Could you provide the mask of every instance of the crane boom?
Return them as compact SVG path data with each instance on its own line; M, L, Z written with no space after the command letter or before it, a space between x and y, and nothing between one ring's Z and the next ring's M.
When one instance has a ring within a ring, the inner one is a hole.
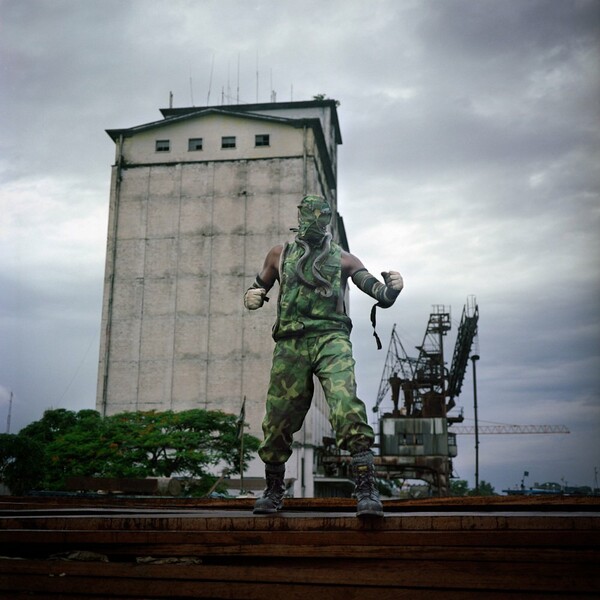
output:
M566 434L570 433L569 429L564 425L492 425L488 426L479 426L477 430L479 434L548 434L559 433ZM465 425L453 425L449 431L450 433L463 434L475 434L475 426Z
M450 370L447 394L452 400L460 394L473 341L477 333L479 313L474 297L472 297L471 302L464 307L456 341Z

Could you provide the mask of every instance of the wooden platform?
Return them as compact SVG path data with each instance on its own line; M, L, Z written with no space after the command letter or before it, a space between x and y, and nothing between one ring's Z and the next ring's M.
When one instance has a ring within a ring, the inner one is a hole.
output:
M600 598L600 501L569 499L512 500L454 499L386 503L386 516L382 519L356 519L352 502L343 499L287 500L285 511L275 516L252 516L252 500L205 501L163 498L5 498L0 500L0 598L176 599L180 598L281 599L444 599Z

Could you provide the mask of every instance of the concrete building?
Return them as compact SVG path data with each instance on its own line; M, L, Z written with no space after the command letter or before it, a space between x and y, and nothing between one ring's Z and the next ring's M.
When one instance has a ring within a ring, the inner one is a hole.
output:
M335 240L347 248L343 223L338 214L336 193L337 147L341 140L335 100L162 109L163 119L130 128L107 130L117 149L112 174L97 401L97 409L103 414L139 410L218 409L238 415L245 396L248 432L262 439L261 427L273 345L270 335L277 302L266 303L260 311L248 312L241 299L260 268L269 248L294 236L289 229L297 224L297 206L303 194L316 193L328 198L336 215L332 227ZM313 408L297 438L297 448L289 462L286 476L295 479L294 496L313 496L313 451L325 435L331 435L324 399L318 385ZM262 464L257 460L246 475L262 475ZM275 299L277 287L269 294Z

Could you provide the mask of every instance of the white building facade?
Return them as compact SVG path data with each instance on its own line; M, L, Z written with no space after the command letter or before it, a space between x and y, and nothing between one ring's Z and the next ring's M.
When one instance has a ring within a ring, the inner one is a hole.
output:
M208 409L238 414L245 396L247 432L260 438L273 346L270 335L277 302L266 303L261 310L250 312L243 307L243 295L261 267L268 249L293 237L289 229L297 224L297 205L304 194L320 194L329 200L336 216L332 225L334 240L348 248L342 220L336 211L337 147L342 142L334 99L302 102L162 109L163 119L131 128L106 131L117 145L112 173L97 400L97 409L104 415L125 411ZM296 436L294 454L288 462L286 477L293 479L294 496L314 496L314 450L331 431L320 386L315 397L304 427ZM246 476L262 476L262 463L256 459ZM269 294L275 299L277 287Z

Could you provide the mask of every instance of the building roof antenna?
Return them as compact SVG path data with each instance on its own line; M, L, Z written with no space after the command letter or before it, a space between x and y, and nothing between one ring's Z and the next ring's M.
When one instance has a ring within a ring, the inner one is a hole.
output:
M237 72L237 89L236 100L236 104L240 104L240 54L238 51Z
M230 63L228 60L227 79L227 104L229 105L231 102L231 95L230 74Z
M12 411L13 399L13 393L11 390L10 394L9 405L7 417L6 432L8 434L10 434L11 420Z
M213 75L214 67L214 52L212 56L212 57L210 74L207 98L207 106L211 105L210 104L210 99L212 84Z
M272 69L270 69L270 91L271 89L270 95L270 99L271 103L275 103L276 101L276 93L273 87L273 78Z
M259 79L258 54L258 50L257 48L256 55L256 103L258 103L259 91Z

